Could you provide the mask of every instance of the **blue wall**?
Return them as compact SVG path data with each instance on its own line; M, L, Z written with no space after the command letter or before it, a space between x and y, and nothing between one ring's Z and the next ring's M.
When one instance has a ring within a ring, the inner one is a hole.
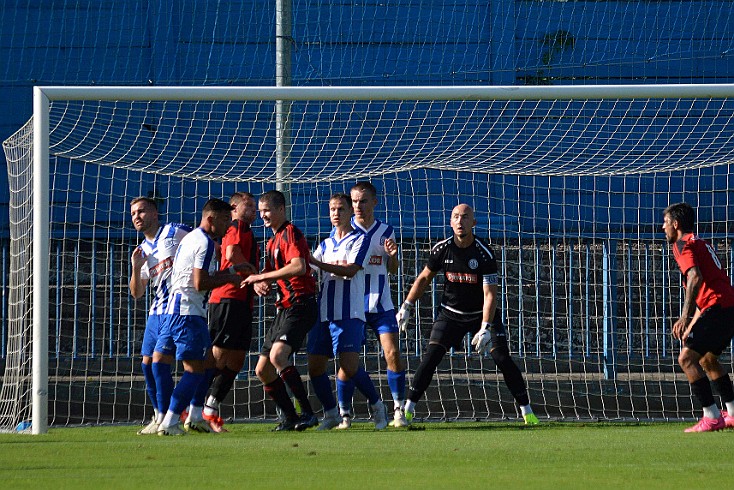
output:
M515 84L702 83L734 81L734 11L729 1L572 1L447 1L341 2L324 7L319 1L293 0L293 81L294 85ZM274 85L274 1L154 0L149 1L73 0L7 0L0 11L0 139L5 139L25 122L32 111L32 86L40 84ZM578 201L568 202L563 214L582 212L603 219L608 209L643 204L653 210L665 205L668 194L649 193L647 178L630 177L594 182L578 178ZM550 178L502 177L514 181L519 195L506 195L502 205L508 215L531 213L531 222L519 224L522 229L547 229L548 209L569 197L555 192L521 194ZM5 172L0 172L0 231L7 234L7 189ZM600 185L614 187L616 203L597 202L593 189ZM694 177L680 176L681 199L695 196ZM628 221L657 220L657 214L631 217ZM725 199L721 219L728 219L730 203Z

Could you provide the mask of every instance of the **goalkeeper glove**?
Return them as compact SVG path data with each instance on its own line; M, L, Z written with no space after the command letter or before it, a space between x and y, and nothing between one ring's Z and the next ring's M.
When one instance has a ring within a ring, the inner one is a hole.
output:
M471 343L475 348L476 352L480 353L482 352L486 353L489 351L491 336L489 329L490 325L488 322L482 322L482 327L474 336Z
M414 305L406 300L401 306L396 316L396 320L398 324L399 328L401 332L407 332L407 325L411 317L412 311Z

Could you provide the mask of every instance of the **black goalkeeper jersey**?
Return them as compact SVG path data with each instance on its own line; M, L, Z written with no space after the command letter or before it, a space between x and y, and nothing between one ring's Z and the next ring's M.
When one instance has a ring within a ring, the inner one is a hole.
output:
M497 284L497 276L498 272L496 259L491 247L486 240L474 236L474 242L467 248L460 248L455 243L453 237L444 240L436 244L432 249L426 265L432 272L444 272L444 289L441 302L441 306L452 312L465 315L475 315L482 312L484 301L483 284Z

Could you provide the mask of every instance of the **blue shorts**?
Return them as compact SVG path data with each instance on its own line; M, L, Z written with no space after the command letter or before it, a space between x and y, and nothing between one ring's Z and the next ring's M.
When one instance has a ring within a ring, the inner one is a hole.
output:
M331 335L329 328L329 322L317 322L311 330L309 331L307 341L307 353L313 355L325 356L330 358L334 357Z
M155 348L160 335L161 329L165 327L165 323L166 315L150 315L147 320L143 338L141 352L142 356L152 357ZM174 346L171 342L167 349L171 354L174 350Z
M328 327L331 335L333 352L335 356L339 353L344 352L359 352L363 347L365 340L365 322L359 319L349 319L347 320L329 322Z
M363 346L365 339L365 325L363 321L359 319L350 319L346 320L329 322L322 322L313 328L309 334L308 345L308 353L316 355L335 356L342 352L360 352Z
M166 315L165 325L160 334L154 351L169 355L173 353L169 346L174 345L177 360L204 360L211 345L207 322L205 318L193 315Z
M398 333L399 331L399 327L396 320L396 313L394 309L388 310L388 311L373 313L366 312L366 324L371 327L378 339L381 334Z

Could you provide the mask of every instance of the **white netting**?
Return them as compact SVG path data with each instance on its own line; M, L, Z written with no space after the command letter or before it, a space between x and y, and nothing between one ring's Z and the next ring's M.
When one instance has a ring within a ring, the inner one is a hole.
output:
M395 225L401 249L401 271L393 280L395 300L400 300L423 265L431 244L446 236L448 211L460 201L474 206L478 221L477 234L490 237L502 261L502 312L508 326L511 349L526 375L536 413L553 418L691 418L694 402L675 361L679 347L668 334L680 306L679 279L659 230L660 212L671 202L686 200L698 208L700 235L712 239L728 267L734 258L726 233L734 204L730 203L731 103L725 99L631 100L587 101L344 101L294 101L284 183L289 184L292 218L314 245L328 233L327 197L346 190L358 179L369 178L380 191L379 218ZM49 375L50 423L59 425L92 422L130 422L144 419L147 405L138 360L147 301L132 302L127 289L130 251L140 239L129 224L129 199L143 194L160 198L164 220L196 224L202 204L210 197L228 197L234 190L259 193L276 186L275 102L55 102L51 109ZM5 142L13 200L11 328L7 364L0 401L3 429L12 428L29 414L31 286L31 125ZM418 412L421 418L516 418L516 408L490 359L459 350L446 357ZM253 375L253 362L272 312L269 300L259 305L252 353L223 415L240 419L270 418L274 412ZM402 342L411 377L421 357L440 292L440 281L420 301L417 332ZM390 399L378 346L373 338L366 347L367 367L374 372L385 398ZM256 234L263 242L270 234L257 223ZM365 405L357 405L358 415L366 414Z
M726 164L732 162L734 101L724 99L542 101L295 101L288 119L293 142L286 154L291 166L282 177L285 182L328 181L345 177L362 178L419 168L530 175L608 175L666 171ZM50 149L57 156L144 171L215 180L271 182L276 179L275 102L117 102L57 102L52 105Z

